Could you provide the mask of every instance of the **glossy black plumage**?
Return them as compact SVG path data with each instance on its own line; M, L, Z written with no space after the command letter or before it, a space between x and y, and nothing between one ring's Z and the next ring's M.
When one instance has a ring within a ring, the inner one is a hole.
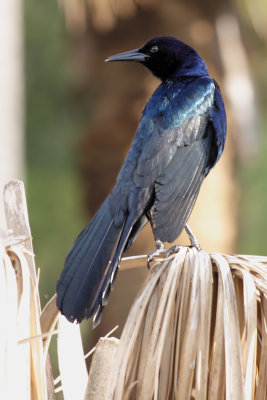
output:
M191 47L171 37L160 37L152 39L139 49L110 57L107 61L137 61L145 66L162 81L145 107L138 129L130 150L118 176L116 185L95 216L76 240L65 262L65 266L57 285L57 304L60 311L71 321L80 321L84 318L94 316L94 326L99 322L103 308L107 303L111 287L113 286L122 253L127 250L143 226L149 221L156 240L171 242L177 238L183 229L194 205L204 178L221 156L224 146L226 134L226 119L223 101L218 85L210 78L204 61Z

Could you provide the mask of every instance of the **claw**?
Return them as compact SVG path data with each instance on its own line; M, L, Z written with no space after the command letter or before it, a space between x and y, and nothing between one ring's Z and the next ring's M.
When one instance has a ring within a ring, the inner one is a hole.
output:
M150 263L153 259L155 257L162 254L166 254L166 249L164 245L160 240L156 240L156 249L152 252L147 255L147 268L149 269L151 268Z
M151 268L150 263L153 259L154 255L153 254L154 252L150 253L147 255L147 267L150 271Z

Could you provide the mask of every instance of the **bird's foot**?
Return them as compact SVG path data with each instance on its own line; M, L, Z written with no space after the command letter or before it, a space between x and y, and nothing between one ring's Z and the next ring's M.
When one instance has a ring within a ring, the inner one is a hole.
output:
M166 258L167 258L174 254L178 253L180 249L186 247L182 245L175 245L173 246L166 251Z
M166 249L164 245L160 240L157 240L155 241L156 245L156 250L155 250L147 255L147 268L150 269L150 264L154 257L164 254L166 254Z
M191 246L196 248L199 251L201 251L201 248L199 243L195 236L189 227L187 223L185 226L185 229L190 240L191 244Z

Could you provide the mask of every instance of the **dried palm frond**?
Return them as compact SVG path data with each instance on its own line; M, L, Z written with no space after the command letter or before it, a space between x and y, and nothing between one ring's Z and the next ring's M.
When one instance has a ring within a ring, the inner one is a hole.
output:
M178 254L154 266L135 301L131 309L113 360L113 368L111 376L106 378L107 382L111 382L106 389L105 397L93 397L97 399L184 399L262 399L267 399L266 389L267 381L267 257L239 256L230 256L218 254L208 254L203 251L198 252L191 248L181 248Z
M104 400L187 399L267 400L267 257L256 256L211 254L182 246L177 254L154 264L131 309L120 340L101 338L94 353L86 389L87 374L79 328L68 323L62 317L59 322L59 361L64 398ZM48 348L58 317L54 295L41 314L38 290L24 190L22 182L10 182L4 189L4 202L10 236L0 240L0 305L2 321L0 332L0 399L16 398L40 400L54 398L54 389L47 384L45 365ZM146 257L141 256L122 259L121 270L146 265Z
M24 190L22 182L12 181L4 188L4 203L7 220L7 226L10 236L0 240L0 306L1 318L0 341L0 399L28 399L45 400L47 395L45 368L45 359L41 335L40 318L40 303L38 289L38 280L36 276L29 224Z

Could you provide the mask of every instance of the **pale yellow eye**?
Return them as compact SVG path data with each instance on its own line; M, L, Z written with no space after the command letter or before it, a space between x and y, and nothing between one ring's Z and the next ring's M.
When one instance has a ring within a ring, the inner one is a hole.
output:
M155 45L151 47L150 52L150 53L154 53L158 52L158 46Z

